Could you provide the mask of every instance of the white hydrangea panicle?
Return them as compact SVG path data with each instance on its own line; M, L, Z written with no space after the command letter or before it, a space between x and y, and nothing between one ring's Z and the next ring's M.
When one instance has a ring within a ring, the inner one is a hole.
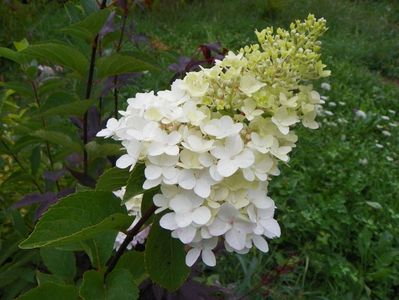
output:
M320 46L318 39L325 30L325 20L310 15L306 21L292 23L289 31L278 29L276 35L271 27L257 33L258 44L246 46L237 53L229 52L223 60L217 60L215 66L188 73L183 79L174 81L169 90L136 94L134 98L127 99L128 105L125 111L120 111L121 119L108 119L107 126L96 135L120 141L126 153L117 159L116 167L133 169L138 162L145 164L143 189L148 190L160 185L160 192L152 198L158 213L162 213L159 226L171 231L172 236L188 246L186 265L191 266L201 257L202 261L210 267L216 264L214 250L220 240L228 252L246 253L253 247L268 253L269 247L266 239L278 238L282 232L274 217L275 203L268 195L267 186L272 177L281 174L278 166L280 161L287 163L298 139L292 128L300 125L315 130L319 125L315 120L317 113L324 101L309 82L330 75L320 60ZM133 198L126 203L130 214L140 217L141 198ZM138 236L136 242L143 241L144 233ZM122 232L118 237L116 244L124 237ZM328 90L327 84L323 84L322 88ZM119 197L124 191L116 191Z

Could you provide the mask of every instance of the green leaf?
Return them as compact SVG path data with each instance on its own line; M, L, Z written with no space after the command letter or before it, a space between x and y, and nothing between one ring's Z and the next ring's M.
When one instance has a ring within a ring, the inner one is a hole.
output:
M33 92L32 87L25 83L16 81L10 81L6 82L0 82L0 86L3 87L10 89L14 91L23 96L30 97L34 98L33 97Z
M5 58L13 61L19 64L22 64L27 61L26 60L24 56L22 54L8 48L2 47L0 47L0 58Z
M87 72L88 68L88 60L81 52L74 48L70 46L62 44L56 43L45 43L41 44L31 45L24 50L19 53L21 53L32 58L48 62L52 64L60 65L71 69L75 71L82 76Z
M158 187L154 187L156 188L153 188L144 192L142 201L141 206L141 212L143 216L147 210L153 205L153 198L156 194L160 193L160 188ZM154 216L153 214L145 223L145 224L149 224L153 222Z
M97 182L96 189L97 190L110 191L114 191L119 189L123 186L126 186L130 174L127 168L125 169L121 169L114 167L104 172L99 178Z
M34 175L36 175L39 169L41 161L41 150L40 146L36 146L32 151L30 158L31 172Z
M69 285L65 285L47 282L49 283L44 283L44 284L29 291L16 299L21 300L55 300L53 299L62 300L73 300L78 299L78 293L75 286Z
M79 292L80 296L85 300L132 300L137 299L139 295L139 291L137 287L133 282L133 278L129 271L125 269L116 269L110 273L106 279L105 284L103 282L103 276L100 272L94 271L89 271L84 274L83 279L83 283Z
M126 229L132 222L131 218L126 214L126 210L120 205L120 201L110 192L100 191L86 191L73 194L63 199L51 207L42 217L36 225L29 237L20 244L20 248L27 249L48 246L56 246L79 241L86 240L106 231L114 229L119 230Z
M382 209L382 205L378 202L368 201L366 201L366 204L370 206L375 209Z
M105 287L103 283L103 274L97 271L91 270L92 271L88 271L83 274L83 282L81 288L80 286L79 295L85 300L100 300L105 299Z
M25 38L20 41L14 41L13 43L18 52L19 52L25 49L29 46L29 43L27 39Z
M116 231L106 231L92 239L85 241L81 243L84 250L89 257L93 266L98 269L101 269L105 267L106 263L111 255L113 251L116 237L118 232Z
M159 285L171 291L177 290L184 282L187 278L191 270L185 265L185 253L183 244L178 240L171 237L171 232L160 227L159 224L159 217L157 217L153 224L146 244L145 255L146 268L151 279Z
M138 299L139 291L137 287L134 283L133 277L128 270L124 269L116 269L108 275L106 282L107 290L107 300L131 300Z
M61 145L72 150L76 152L80 152L82 148L80 144L76 142L75 142L67 135L63 133L54 131L40 129L36 131L31 134L33 136L38 137L44 140L57 145Z
M126 269L129 271L133 278L134 282L138 285L146 278L148 277L145 267L144 253L143 252L133 251L129 251L124 253L120 259L115 267L115 269L119 269L121 268Z
M40 286L46 283L65 284L65 281L60 277L56 275L48 274L37 271L36 274L36 279L39 286Z
M144 172L145 166L144 164L137 164L134 168L132 172L130 174L128 182L127 181L126 191L124 195L123 202L124 203L131 199L131 198L144 192L143 185L145 178Z
M91 14L81 21L71 25L61 30L68 34L84 39L89 42L92 42L96 36L102 28L106 21L110 13L109 9L103 9L98 11Z
M113 55L103 57L97 60L97 79L103 79L107 77L123 74L125 73L138 72L149 70L158 70L155 66L150 64L146 62L130 56L121 54L111 54Z
M103 143L101 144L96 141L92 141L87 144L86 145L85 147L88 153L88 156L91 161L96 159L100 157L103 157L116 155L121 156L122 152L120 144L112 143Z
M60 116L80 116L84 114L89 108L95 104L96 100L97 99L91 99L87 100L84 100L74 101L67 104L63 104L56 107L54 107L42 112L42 115L45 116L57 115Z
M76 271L76 264L75 257L73 252L59 250L52 248L46 247L40 249L40 253L44 263L48 270L53 274L68 279L73 279L75 275Z

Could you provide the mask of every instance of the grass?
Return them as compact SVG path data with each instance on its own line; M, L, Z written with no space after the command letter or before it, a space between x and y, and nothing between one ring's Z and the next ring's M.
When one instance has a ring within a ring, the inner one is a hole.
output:
M318 90L327 97L324 115L320 117L322 127L317 131L299 130L300 140L289 164L281 166L282 174L270 183L270 194L278 206L277 218L282 227L282 237L269 242L270 254L263 255L255 250L244 256L228 254L220 255L216 269L203 269L204 274L199 280L230 287L238 295L252 299L394 299L399 293L399 170L397 166L399 159L399 89L392 79L399 79L399 3L392 1L295 0L281 1L240 0L218 1L203 0L199 1L161 1L149 12L135 11L137 31L144 33L168 51L143 48L164 69L180 55L192 56L201 43L220 41L224 47L234 50L255 40L254 29L261 29L267 26L288 26L290 22L311 13L327 19L329 29L323 41L323 55L333 74L328 81L332 87L331 91ZM58 30L82 13L71 4L67 10L54 3L26 13L29 18L20 15L13 21L3 21L7 26L0 35L0 41L10 46L10 40L21 40L27 31L30 41L49 39L60 34ZM161 89L166 88L173 73L163 72L145 76L125 91L125 98L142 89ZM355 111L360 109L368 114L365 119L356 116ZM19 19L18 30L14 32L12 28ZM1 70L8 70L8 65L3 65Z

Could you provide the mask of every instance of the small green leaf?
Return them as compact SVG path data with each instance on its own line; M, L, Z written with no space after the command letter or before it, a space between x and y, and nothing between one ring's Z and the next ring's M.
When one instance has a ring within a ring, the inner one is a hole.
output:
M31 45L24 50L19 52L29 57L48 62L52 64L60 65L71 69L75 71L82 76L87 72L88 66L88 61L86 57L78 50L70 46L62 44L56 43L45 43L41 44Z
M121 156L122 152L120 144L112 143L101 143L101 144L96 141L92 141L87 144L86 145L85 147L88 153L90 160L94 160L100 157L103 157L116 155Z
M68 279L73 279L75 275L76 271L76 264L75 257L73 252L59 250L52 248L45 247L40 249L40 253L44 263L48 270L53 274Z
M138 287L133 283L133 278L129 271L125 269L116 269L108 275L105 281L105 285L103 282L103 274L96 271L89 271L84 274L83 279L83 283L79 292L80 296L85 300L133 300L138 298L139 292Z
M126 251L120 259L115 267L115 269L123 268L128 270L131 274L136 285L139 285L144 279L148 277L145 267L144 253L143 252L133 251Z
M36 131L31 134L33 136L38 137L53 144L60 145L61 145L74 151L77 152L81 151L82 147L81 146L78 142L74 142L69 136L63 133L54 131L40 129Z
M131 224L132 220L126 213L125 208L120 205L120 201L110 192L100 191L86 191L73 194L61 200L50 208L41 218L28 238L21 243L20 248L27 249L48 246L56 246L86 240L106 231L114 229L119 230L124 230Z
M145 166L144 164L137 164L134 168L129 177L126 188L126 191L124 195L123 202L124 203L129 200L133 197L137 195L141 194L144 192L143 185L145 178L144 172Z
M68 34L84 39L89 42L92 42L95 37L99 32L102 28L106 21L110 13L109 9L103 9L98 11L91 14L81 21L71 25L61 30Z
M106 300L131 300L138 299L139 291L137 287L134 283L133 277L128 270L124 269L114 269L108 276L106 281L107 291L106 296L107 294Z
M65 285L47 282L49 283L44 283L44 284L29 291L16 299L21 300L55 300L53 299L62 300L72 300L79 299L77 290L75 286L69 285Z
M105 287L103 283L103 274L97 271L91 270L92 271L88 271L83 274L83 282L81 288L80 286L79 295L85 300L100 300L105 299L106 294L105 293Z
M149 63L127 55L119 54L111 54L113 55L103 57L97 60L97 79L103 79L107 77L128 73L135 72L139 72L149 70L156 70L157 68Z
M46 283L65 284L65 281L60 277L56 275L48 274L37 271L36 274L36 279L39 286L40 286Z
M114 191L119 189L123 186L126 186L130 174L128 170L129 169L121 169L114 167L104 172L99 178L97 182L96 189L97 190L110 191Z
M32 175L36 175L39 169L41 160L41 150L40 146L36 146L32 151L30 158L31 171Z
M153 205L153 198L156 194L160 193L160 188L158 187L154 187L156 188L153 188L144 192L142 201L141 206L141 212L143 216L147 210ZM154 216L153 214L145 223L145 224L149 224L153 222Z
M161 286L171 291L177 290L185 281L190 273L190 269L185 265L185 253L183 244L178 240L171 237L171 232L160 227L159 224L159 217L157 217L153 224L146 244L145 257L146 268L152 280Z
M84 114L89 108L95 104L96 100L97 99L90 99L88 100L84 100L74 101L70 103L66 104L63 104L56 107L54 107L42 112L42 115L45 116L57 115L60 116L80 116Z
M89 257L93 266L98 269L101 269L105 267L106 263L111 255L113 251L116 237L118 232L116 231L108 231L104 232L90 240L84 241L81 243L84 250Z
M17 51L19 52L25 49L29 46L29 43L26 38L25 38L20 41L14 41L13 43Z
M4 47L0 47L0 58L5 58L13 61L19 64L23 64L23 63L27 62L26 58L20 53L16 51Z
M370 206L375 209L382 209L382 205L378 202L368 201L366 201L366 204Z

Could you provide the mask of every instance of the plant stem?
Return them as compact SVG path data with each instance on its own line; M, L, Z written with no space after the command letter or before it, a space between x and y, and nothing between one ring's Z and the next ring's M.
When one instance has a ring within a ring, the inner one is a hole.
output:
M90 99L93 83L94 71L96 56L99 37L99 34L97 34L94 39L92 43L92 49L89 70L88 77L86 87L85 99ZM83 146L84 144L83 152L84 174L87 175L88 171L88 155L87 151L85 147L88 142L88 111L85 111L83 118ZM106 0L103 0L100 6L100 9L104 9L106 6Z
M39 114L41 119L42 125L44 129L47 129L47 125L46 121L41 112L41 105L40 98L39 98L36 85L34 81L32 81L30 82L33 90L35 100L39 110ZM54 164L53 157L52 157L50 145L48 141L45 142L45 143L47 155L50 163L50 167L51 171L54 171ZM55 181L58 192L61 190L60 187L58 180Z
M153 203L152 206L148 209L137 223L132 229L128 231L126 237L114 256L109 260L107 269L105 273L105 277L106 276L113 270L120 258L127 248L128 245L139 232L141 228L145 223L154 213L156 209L156 207Z
M27 174L29 174L29 176L32 182L37 188L40 193L43 193L43 191L39 184L36 180L25 168L17 156L17 155L12 152L10 148L4 140L0 137L0 140L1 142L8 152L8 153L15 161L19 166L21 170L22 170Z

